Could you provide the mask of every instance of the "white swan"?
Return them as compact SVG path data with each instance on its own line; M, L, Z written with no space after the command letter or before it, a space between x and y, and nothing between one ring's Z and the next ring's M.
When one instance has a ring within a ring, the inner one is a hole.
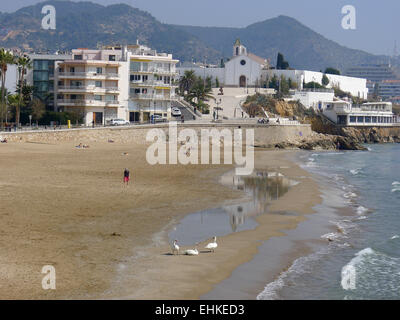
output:
M214 241L208 244L207 245L205 248L210 250L210 251L214 252L215 250L218 246L218 245L216 241L217 237L216 239L216 236L214 236L213 240Z
M189 249L185 251L185 255L187 255L194 256L199 254L198 250L197 249L197 245L196 243L195 249Z
M179 249L180 249L178 244L176 243L179 241L175 240L174 241L172 247L172 254L173 252L174 256L176 251L179 256Z

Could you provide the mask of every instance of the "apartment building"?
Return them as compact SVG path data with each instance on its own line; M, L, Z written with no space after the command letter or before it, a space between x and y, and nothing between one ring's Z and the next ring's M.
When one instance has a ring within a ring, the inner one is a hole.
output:
M55 75L56 65L64 61L72 58L72 54L29 54L29 56L32 61L32 69L28 69L27 78L27 83L33 86L33 95L43 101L48 109L54 109L54 111L57 111L56 97L56 93L54 88L55 80Z
M157 51L142 45L136 44L127 47L130 65L129 68L129 121L134 122L148 122L152 115L159 115L167 119L171 119L171 101L175 99L176 81L178 74L176 70L176 65L179 61L173 59L171 54L163 53L157 53Z
M176 79L177 74L175 66L178 61L173 59L171 54L162 53L137 43L136 45L122 46L108 46L98 49L74 49L70 55L30 55L34 66L27 78L29 84L34 85L36 96L49 100L50 107L57 111L65 111L77 113L83 117L85 125L106 125L112 119L123 119L127 121L145 123L150 121L152 115L159 115L167 119L171 118L171 101L175 99Z

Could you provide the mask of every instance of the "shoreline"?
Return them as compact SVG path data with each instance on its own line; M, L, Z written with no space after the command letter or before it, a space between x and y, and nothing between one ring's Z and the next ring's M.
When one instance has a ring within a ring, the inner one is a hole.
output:
M306 219L305 215L315 212L312 207L320 201L317 185L310 179L304 179L309 181L294 186L285 195L271 203L271 212L280 212L277 214L256 216L257 228L228 234L218 239L218 248L216 254L208 254L200 250L200 255L196 257L180 256L171 256L167 254L170 250L167 244L139 253L144 256L140 276L142 283L146 283L140 291L121 296L112 296L112 298L143 299L198 299L209 292L222 281L228 278L237 267L252 260L257 253L261 243L273 237L285 236L285 230L295 230L299 223ZM258 153L256 169L283 172L285 176L289 178L308 175L305 171L283 156L293 151L264 151L262 155ZM281 211L297 212L297 215L281 215ZM303 191L311 188L313 192L299 192L299 185ZM131 271L124 278L134 277ZM164 241L167 241L167 229L164 233ZM199 248L203 247L207 242L201 242ZM268 159L269 165L262 164ZM232 201L238 202L240 198Z
M313 206L321 201L317 183L287 155L296 154L297 150L256 150L256 169L279 172L291 180L302 179L302 183L294 186L280 198L272 202L269 210L275 214L255 217L258 224L254 230L245 230L218 238L218 251L214 254L201 253L198 257L169 256L168 232L186 216L191 213L220 206L248 201L250 195L223 185L219 181L221 175L233 169L232 165L208 166L151 166L146 164L144 158L145 145L129 145L122 143L91 142L91 148L87 150L76 150L72 141L52 144L11 143L0 149L0 189L4 192L0 194L1 243L15 243L5 247L0 257L2 264L0 271L6 280L0 291L5 299L117 299L121 298L140 299L199 299L232 274L237 267L253 259L262 243L271 238L285 236L286 230L293 230L313 212ZM41 289L41 267L47 264L55 265L58 277L57 291L45 291ZM121 168L133 166L133 185L128 188L123 188L120 181ZM21 277L15 277L15 269L20 270ZM203 241L198 248L203 248L207 241ZM286 216L282 212L297 212Z

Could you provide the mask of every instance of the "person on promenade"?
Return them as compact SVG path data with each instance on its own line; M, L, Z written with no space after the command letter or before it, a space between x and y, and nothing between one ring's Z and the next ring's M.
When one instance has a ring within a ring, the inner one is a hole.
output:
M184 123L184 115L181 115L181 122Z
M125 185L129 185L130 175L130 173L128 169L126 168L125 167L124 174L124 183Z

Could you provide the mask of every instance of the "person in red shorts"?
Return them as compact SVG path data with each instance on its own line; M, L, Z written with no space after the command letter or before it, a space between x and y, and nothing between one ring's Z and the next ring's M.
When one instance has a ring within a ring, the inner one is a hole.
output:
M128 169L126 168L125 167L124 174L124 184L129 185L130 175L130 173Z

